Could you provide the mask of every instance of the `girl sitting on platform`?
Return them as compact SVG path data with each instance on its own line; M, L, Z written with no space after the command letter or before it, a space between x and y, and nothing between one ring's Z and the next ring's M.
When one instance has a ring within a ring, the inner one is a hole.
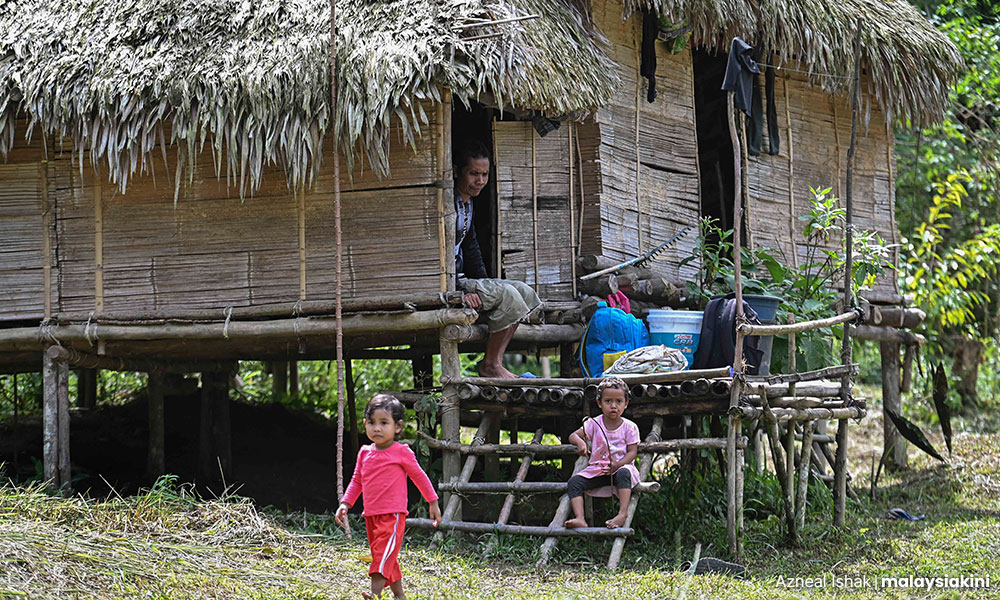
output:
M639 474L634 465L639 441L639 431L636 423L621 417L628 405L628 386L619 378L610 377L603 379L599 385L598 405L602 411L602 415L595 419L586 419L583 426L569 436L569 441L577 445L579 454L590 457L588 466L570 479L568 483L568 493L574 517L564 523L567 528L587 527L582 496L585 491L594 496L606 496L617 495L620 505L618 514L604 523L609 529L624 527L633 487L639 483Z
M404 426L404 407L394 396L387 394L376 394L367 405L365 412L365 425L367 437L374 443L362 447L359 452L353 476L335 515L336 522L343 525L348 511L360 495L364 496L364 515L372 559L369 573L371 580L371 594L363 593L364 598L379 597L387 584L396 598L405 598L398 559L407 515L407 476L414 481L425 500L429 502L429 517L437 527L441 517L437 495L430 480L417 462L413 451L406 445L396 442Z

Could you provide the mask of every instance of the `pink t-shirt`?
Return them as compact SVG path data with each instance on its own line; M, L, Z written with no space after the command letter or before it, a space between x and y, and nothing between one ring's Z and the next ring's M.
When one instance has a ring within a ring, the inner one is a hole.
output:
M621 424L615 430L608 430L604 424L604 417L601 415L595 418L585 421L583 429L591 448L589 465L578 473L588 479L600 476L603 470L612 460L619 461L623 459L627 451L627 446L631 444L638 444L640 439L639 430L636 424L630 420L623 418ZM585 492L594 496L610 496L618 493L613 486L605 486ZM634 464L630 463L620 468L629 470L632 478L633 486L639 482L639 474ZM610 453L608 448L610 443Z
M344 503L352 507L360 495L364 494L364 516L398 513L408 514L406 478L412 479L425 500L429 502L439 499L431 482L419 465L412 450L407 445L396 442L384 450L380 450L373 444L363 446L359 451L354 473L342 499Z

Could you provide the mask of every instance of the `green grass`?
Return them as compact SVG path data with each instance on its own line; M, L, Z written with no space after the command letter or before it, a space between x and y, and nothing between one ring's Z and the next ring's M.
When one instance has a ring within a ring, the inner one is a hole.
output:
M680 562L692 556L696 542L702 544L702 555L725 557L724 494L712 469L699 487L686 478L665 478L662 492L644 499L635 524L640 534L627 544L621 571L611 573L603 568L611 542L562 541L547 571L534 569L539 540L508 537L451 537L432 550L427 535L411 531L402 555L405 582L410 598L529 598L533 599L610 598L617 600L656 598L1000 598L1000 434L959 431L948 466L911 452L911 469L883 474L874 500L869 500L867 466L871 448L880 444L881 429L876 416L852 428L852 470L861 501L849 503L846 527L836 532L831 526L829 495L821 485L810 491L812 507L798 546L786 543L776 511L776 484L771 477L748 476L747 555L751 578L745 582L719 576L688 576L678 570ZM101 502L51 496L34 487L0 488L0 598L266 598L270 599L357 598L367 584L366 567L358 558L368 552L361 521L353 521L354 539L347 539L328 515L263 511L242 499L200 500L168 481L143 495ZM896 589L879 587L882 577L955 577L991 577L990 589ZM887 521L879 516L895 505L928 517L920 522ZM823 580L823 588L788 587L795 577ZM832 575L868 586L834 587ZM599 515L609 507L596 503Z

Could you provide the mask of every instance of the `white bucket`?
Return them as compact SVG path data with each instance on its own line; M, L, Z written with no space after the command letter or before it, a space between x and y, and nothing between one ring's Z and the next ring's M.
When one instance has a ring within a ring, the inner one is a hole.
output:
M665 309L650 309L647 318L650 331L650 341L651 345L661 344L681 350L687 361L688 368L690 368L693 361L693 356L698 346L703 318L703 311L681 311Z

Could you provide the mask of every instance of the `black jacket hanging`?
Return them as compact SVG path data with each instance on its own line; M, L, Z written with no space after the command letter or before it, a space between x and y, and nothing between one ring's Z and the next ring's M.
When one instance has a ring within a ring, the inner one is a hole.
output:
M722 86L722 90L735 92L734 105L748 115L751 114L752 87L754 75L759 74L759 69L751 54L753 48L737 36L732 42L724 80Z
M640 75L648 79L647 101L652 103L657 95L655 87L656 63L655 43L659 29L659 19L656 11L643 11L641 52Z

